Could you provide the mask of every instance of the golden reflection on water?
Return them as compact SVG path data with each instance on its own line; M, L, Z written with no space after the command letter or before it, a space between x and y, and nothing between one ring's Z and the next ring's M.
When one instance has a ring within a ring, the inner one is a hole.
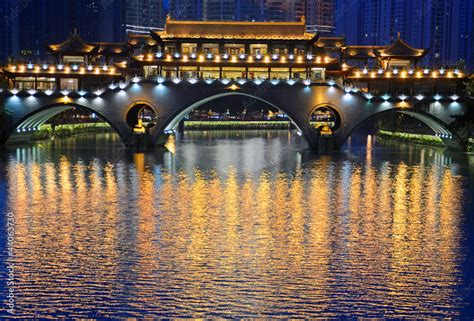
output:
M368 151L364 165L346 160L337 162L328 157L323 157L306 167L289 172L241 175L235 168L229 168L227 175L195 169L172 174L149 165L143 154L135 154L132 163L72 162L63 156L57 164L34 162L26 164L13 160L8 164L9 206L15 213L17 238L15 244L18 283L17 308L22 314L46 316L54 314L79 315L93 311L101 315L151 316L155 315L180 316L306 316L364 312L388 316L406 316L415 309L422 315L443 315L449 309L455 310L462 304L454 292L458 286L461 201L461 180L449 167L382 163L376 166L372 165L372 154Z

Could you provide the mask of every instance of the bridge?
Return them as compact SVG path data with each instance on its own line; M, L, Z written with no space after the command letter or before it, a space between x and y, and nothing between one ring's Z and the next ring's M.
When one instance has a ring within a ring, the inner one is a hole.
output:
M179 123L190 111L216 99L231 96L241 96L244 105L259 101L279 109L288 116L301 134L315 151L321 150L321 134L309 122L314 111L320 108L330 109L337 117L338 126L334 128L330 141L335 151L339 150L353 131L363 126L368 120L390 111L394 111L412 116L429 126L444 142L448 147L455 149L464 149L464 144L456 133L448 127L454 120L454 116L463 114L467 107L455 97L425 97L425 101L417 97L381 96L377 97L352 90L343 89L334 83L311 83L304 81L257 80L203 79L160 79L153 81L142 79L136 77L127 82L111 85L105 90L97 90L93 92L77 91L4 90L0 96L0 103L10 114L3 125L0 143L4 145L13 133L33 131L52 117L68 109L80 107L88 109L100 116L111 125L127 146L134 146L133 118L139 108L150 107L157 116L157 123L146 133L150 147L162 142L164 137L176 129Z

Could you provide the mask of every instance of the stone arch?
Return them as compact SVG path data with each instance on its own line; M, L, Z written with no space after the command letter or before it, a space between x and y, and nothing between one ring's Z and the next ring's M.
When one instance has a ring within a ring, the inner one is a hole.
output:
M364 119L351 128L345 136L341 140L339 146L342 147L350 136L358 129L368 122L390 112L395 112L411 116L411 117L415 118L426 125L431 128L436 135L441 138L446 147L455 150L464 150L465 147L461 139L457 133L449 129L446 123L434 116L426 112L410 110L398 108L391 108L386 110L375 113Z
M247 97L263 102L276 109L280 110L286 114L290 120L295 126L299 132L305 138L308 143L311 143L311 140L309 136L309 133L305 130L307 127L299 121L292 117L291 111L285 110L286 108L282 108L267 100L243 91L224 91L226 92L216 93L200 99L192 103L187 105L180 108L169 117L164 122L161 127L161 132L168 132L173 131L177 128L179 123L188 113L197 108L207 103L212 101L223 97L234 96L240 96Z
M48 121L48 120L64 111L76 108L82 108L90 111L98 115L102 119L109 124L120 137L124 143L126 141L126 137L113 122L106 117L101 113L89 107L80 104L74 103L69 103L65 104L61 103L56 103L54 104L46 105L40 108L34 110L28 113L18 120L14 122L11 126L5 139L5 143L14 132L20 130L21 132L25 132L34 128L37 128Z
M141 109L144 108L148 108L152 110L156 116L157 120L159 119L160 115L158 111L158 110L154 104L147 100L137 100L128 105L126 109L124 110L123 117L124 121L129 125L127 126L132 126L132 125L129 120L130 113L132 113L133 112L135 108ZM156 127L158 123L156 120L156 124L152 127ZM138 113L139 111L140 110L135 111Z

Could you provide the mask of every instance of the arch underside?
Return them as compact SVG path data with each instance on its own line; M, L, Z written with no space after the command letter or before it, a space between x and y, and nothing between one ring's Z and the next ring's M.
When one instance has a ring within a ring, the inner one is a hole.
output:
M181 111L176 115L174 115L165 128L165 132L169 132L174 131L177 129L180 122L183 118L193 110L200 107L205 104L212 101L223 97L232 96L242 96L251 98L265 103L272 107L281 111L285 113L293 124L294 124L300 133L304 133L302 130L302 126L295 121L286 111L263 99L250 94L239 92L227 92L208 97L198 101L192 104Z
M67 110L74 109L70 106L55 106L57 107L52 107L38 112L28 117L24 120L19 123L16 127L16 132L23 132L27 131L36 130L50 119L59 114Z
M55 116L65 111L70 110L76 108L83 108L99 116L103 120L111 126L114 130L121 138L125 142L123 134L115 125L115 124L105 117L100 113L88 107L76 104L69 104L67 105L57 105L47 106L32 112L27 115L15 124L12 129L8 137L7 141L16 134L27 134L39 129L41 125L45 124L49 120Z
M354 127L344 139L341 145L342 146L353 132L359 128L368 121L382 115L390 112L394 112L407 115L412 117L418 120L426 125L434 132L437 137L441 138L444 144L449 147L455 149L464 149L463 145L457 134L453 132L448 129L446 124L434 116L421 112L402 109L390 109L375 114L365 119L360 123Z

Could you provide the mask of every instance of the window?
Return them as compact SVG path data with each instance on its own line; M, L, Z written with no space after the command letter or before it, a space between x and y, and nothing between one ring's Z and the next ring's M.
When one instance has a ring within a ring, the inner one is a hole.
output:
M241 44L226 44L224 47L225 54L226 53L232 55L236 55L240 54L245 53L245 46Z
M68 64L84 64L85 62L85 58L82 56L63 56L63 63Z
M263 55L267 54L267 52L268 46L265 44L254 44L250 45L250 53L254 55L259 54Z
M249 68L248 74L249 74L248 78L252 79L256 78L267 79L269 75L268 70L270 69L266 68Z
M190 78L197 77L197 67L193 66L183 66L179 68L180 72L180 77L185 78Z
M156 77L158 74L158 67L156 66L144 66L144 74L145 78Z
M215 54L219 54L219 45L217 44L212 44L206 43L208 44L203 44L203 52L206 54L210 54L208 53Z
M15 79L16 88L20 90L36 89L35 88L35 81L34 77L19 77Z
M287 68L271 68L271 78L274 79L288 79L289 77L289 69Z
M60 84L61 90L73 90L77 91L79 88L78 83L78 79L70 78L64 78L60 79Z
M246 77L245 73L245 69L244 67L238 68L240 67L223 67L222 70L222 77L227 78L235 79L238 78L244 78Z
M204 78L219 78L219 67L202 67L201 70L201 77Z
M182 46L182 53L185 54L189 54L196 53L197 51L197 44L193 43L183 43Z

